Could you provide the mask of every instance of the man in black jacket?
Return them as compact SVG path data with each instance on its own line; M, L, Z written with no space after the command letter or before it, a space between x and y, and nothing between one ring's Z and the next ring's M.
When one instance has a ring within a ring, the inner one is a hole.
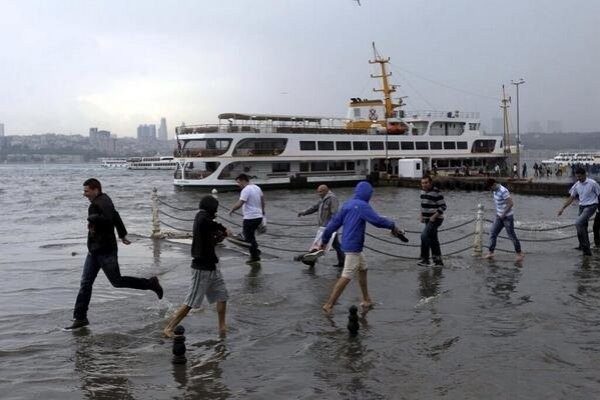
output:
M149 279L125 276L121 276L117 255L117 243L115 235L115 227L121 241L126 245L132 243L126 238L127 232L119 213L115 209L110 197L102 192L101 183L96 179L92 178L85 181L83 185L83 195L91 201L88 210L88 232L87 245L89 253L86 257L79 290L74 309L72 324L64 329L70 330L77 329L88 325L87 313L92 293L92 287L100 269L102 269L113 286L154 291L160 300L164 294L157 277L153 277Z
M228 293L218 265L219 260L215 252L215 245L223 240L229 233L224 226L214 221L218 207L218 200L211 196L204 196L199 203L199 210L195 217L193 228L193 235L191 252L192 258L192 282L188 293L184 302L176 312L164 329L163 334L167 337L172 337L176 327L187 315L191 309L200 307L205 295L209 303L215 303L218 315L218 328L220 336L224 336L226 332L225 316L226 312L226 303L228 299Z

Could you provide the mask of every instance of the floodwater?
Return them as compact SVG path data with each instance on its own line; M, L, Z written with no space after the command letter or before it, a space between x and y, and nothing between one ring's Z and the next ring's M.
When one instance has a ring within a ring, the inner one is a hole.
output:
M315 216L296 219L296 212L317 201L314 191L267 191L268 235L259 236L264 258L260 269L244 265L245 256L231 243L221 249L221 267L230 294L227 338L218 339L216 308L206 304L183 321L186 330L187 364L172 364L172 341L160 337L168 317L185 297L190 276L189 247L183 244L148 239L151 229L150 191L156 186L163 202L182 208L195 207L203 193L174 190L169 171L106 170L92 165L1 165L0 170L0 272L0 399L324 399L591 399L600 392L600 252L585 260L573 247L577 244L573 236L574 227L542 232L517 231L527 257L521 265L513 264L514 253L499 251L496 262L471 257L472 234L477 203L486 205L486 218L493 218L491 194L478 192L447 192L448 213L442 228L464 226L439 233L442 243L461 239L443 246L446 266L440 269L415 266L418 248L404 246L385 231L369 228L379 239L368 237L366 255L369 265L369 287L376 306L361 323L357 337L350 337L346 328L348 307L361 301L355 281L349 285L329 319L320 311L337 277L334 254L327 254L313 270L292 260L295 251L309 246L314 229ZM85 254L87 200L82 195L82 182L89 177L98 177L120 211L134 244L120 247L120 263L123 274L148 277L158 275L166 292L160 302L152 292L112 288L101 272L96 282L89 313L90 327L74 333L60 330L70 321ZM563 199L514 195L518 228L547 228L571 223L578 210L571 206L560 219L555 214ZM418 231L419 193L414 189L377 188L372 203L381 214L391 217L408 230ZM164 207L160 209L185 221L160 217L173 226L187 229L194 214ZM236 201L236 193L221 193L221 203L229 207ZM352 188L334 189L341 201L350 197ZM419 234L409 232L410 245L419 244ZM499 249L511 250L511 243L500 238ZM239 224L240 216L229 219Z

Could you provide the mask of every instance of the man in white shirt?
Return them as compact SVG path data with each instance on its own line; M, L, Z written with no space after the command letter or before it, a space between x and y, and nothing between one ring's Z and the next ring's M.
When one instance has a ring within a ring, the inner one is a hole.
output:
M244 240L250 243L250 258L246 263L251 264L260 262L260 252L255 236L255 232L262 222L265 214L265 203L263 193L259 186L250 183L249 178L246 174L241 174L236 178L236 182L241 189L240 198L231 209L230 214L242 207L243 217L243 230Z
M579 199L579 212L578 217L575 222L579 244L576 249L581 250L586 257L591 255L588 231L588 221L594 214L598 207L598 201L600 194L600 185L593 179L586 177L586 170L578 166L575 170L576 181L569 191L570 196L558 212L558 216L562 215L563 211L577 198Z

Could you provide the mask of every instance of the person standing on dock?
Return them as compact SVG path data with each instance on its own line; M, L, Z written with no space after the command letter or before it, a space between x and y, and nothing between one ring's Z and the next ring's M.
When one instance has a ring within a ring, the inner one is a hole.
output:
M574 172L577 180L569 191L570 196L558 211L558 216L561 216L564 210L577 198L579 199L579 208L578 217L575 222L579 246L575 249L582 250L584 255L591 256L588 228L588 221L597 210L600 193L600 185L593 179L587 177L585 169L581 167L577 167Z
M121 276L117 255L117 243L115 235L115 228L123 244L127 245L131 243L127 238L127 231L121 218L109 196L102 192L101 183L96 179L92 178L83 182L83 194L90 202L88 210L88 229L87 246L89 252L85 261L79 289L74 309L72 324L64 330L73 330L89 325L87 314L94 282L100 269L104 272L111 284L115 287L154 291L160 300L163 296L163 290L156 275L148 279L125 276Z
M514 228L514 211L513 209L514 203L507 188L498 183L493 178L489 178L486 182L486 188L492 192L496 210L496 214L495 219L490 229L489 248L489 253L484 258L489 259L493 259L495 255L495 251L497 238L502 229L506 229L507 234L513 243L516 255L516 261L521 262L524 258L519 240L516 235Z
M324 229L332 218L333 218L338 211L339 205L339 201L333 192L327 186L323 184L318 186L317 193L320 199L317 203L305 210L299 212L298 217L309 215L318 212L318 225L320 229ZM333 249L336 251L337 257L337 264L333 266L341 268L344 266L344 255L339 242L338 235L335 235L332 245Z
M247 261L248 264L253 264L260 261L260 252L255 234L262 222L265 214L265 201L261 188L255 184L251 184L248 176L242 173L236 178L236 182L241 189L240 197L238 201L234 204L229 213L230 217L237 209L242 208L243 216L243 230L244 240L250 244L250 257Z
M421 202L421 206L420 221L425 224L424 228L421 234L421 253L418 265L425 266L430 266L430 252L431 252L433 263L438 266L443 266L440 245L438 237L438 230L443 222L444 217L444 213L447 207L443 195L438 188L433 185L432 178L428 175L421 178L421 192L420 196Z
M192 261L191 265L192 271L192 282L184 303L175 313L163 330L163 335L167 337L173 337L175 328L187 316L191 309L200 307L205 296L210 304L216 303L218 318L218 330L220 336L224 336L226 332L225 316L226 312L226 303L228 299L228 293L221 273L218 267L219 260L215 252L215 245L223 240L229 233L224 226L214 221L219 204L217 199L210 195L202 198L199 204L199 210L195 217L193 227L193 236L191 249Z
M328 300L322 307L325 313L329 314L346 287L358 270L359 284L363 299L361 304L363 315L374 306L368 292L367 279L367 264L362 252L364 245L366 222L380 228L391 229L394 235L404 234L401 230L397 228L394 222L377 214L369 204L373 191L372 185L364 180L357 184L353 198L343 204L342 208L327 225L322 237L321 249L325 249L333 233L343 227L342 248L345 254L344 268L332 291Z

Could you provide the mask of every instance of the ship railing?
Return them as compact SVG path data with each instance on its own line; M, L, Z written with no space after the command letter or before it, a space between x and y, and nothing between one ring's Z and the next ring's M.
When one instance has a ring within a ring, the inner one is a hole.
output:
M477 204L474 217L457 223L451 226L439 229L445 240L440 243L444 250L443 255L447 257L466 252L470 252L473 257L480 257L485 246L483 242L485 235L489 234L489 228L494 221L484 217L484 208L482 204ZM191 237L194 215L198 210L197 206L193 206L190 201L188 205L174 205L169 203L166 198L160 198L155 187L151 193L152 215L152 232L151 237L156 238ZM300 223L291 219L297 217L295 212L291 211L290 219L286 221L278 221L268 220L269 229L263 234L270 239L261 241L260 246L280 252L306 253L307 248L299 248L279 247L273 245L278 238L295 239L306 239L306 246L311 245L317 225L312 223ZM404 229L408 238L413 239L413 243L403 243L390 237L385 237L380 233L366 232L367 241L364 247L368 250L394 258L412 260L418 259L421 245L417 243L421 230ZM534 242L556 246L555 242L573 239L577 234L566 234L565 229L572 229L573 224L546 226L533 226L529 223L523 226L517 221L515 228L523 233L519 239L522 242ZM216 216L221 222L231 227L241 228L243 224L225 217L220 213ZM411 251L402 250L402 254L397 254L390 251L399 246L415 249ZM507 244L511 243L510 238L502 235L498 236ZM497 251L511 253L515 251L508 249L496 248ZM221 203L220 207L227 211L232 211ZM213 196L218 197L217 190L212 189ZM161 225L172 230L162 231Z
M480 119L480 112L452 111L425 110L404 110L404 118L445 118L476 119Z

